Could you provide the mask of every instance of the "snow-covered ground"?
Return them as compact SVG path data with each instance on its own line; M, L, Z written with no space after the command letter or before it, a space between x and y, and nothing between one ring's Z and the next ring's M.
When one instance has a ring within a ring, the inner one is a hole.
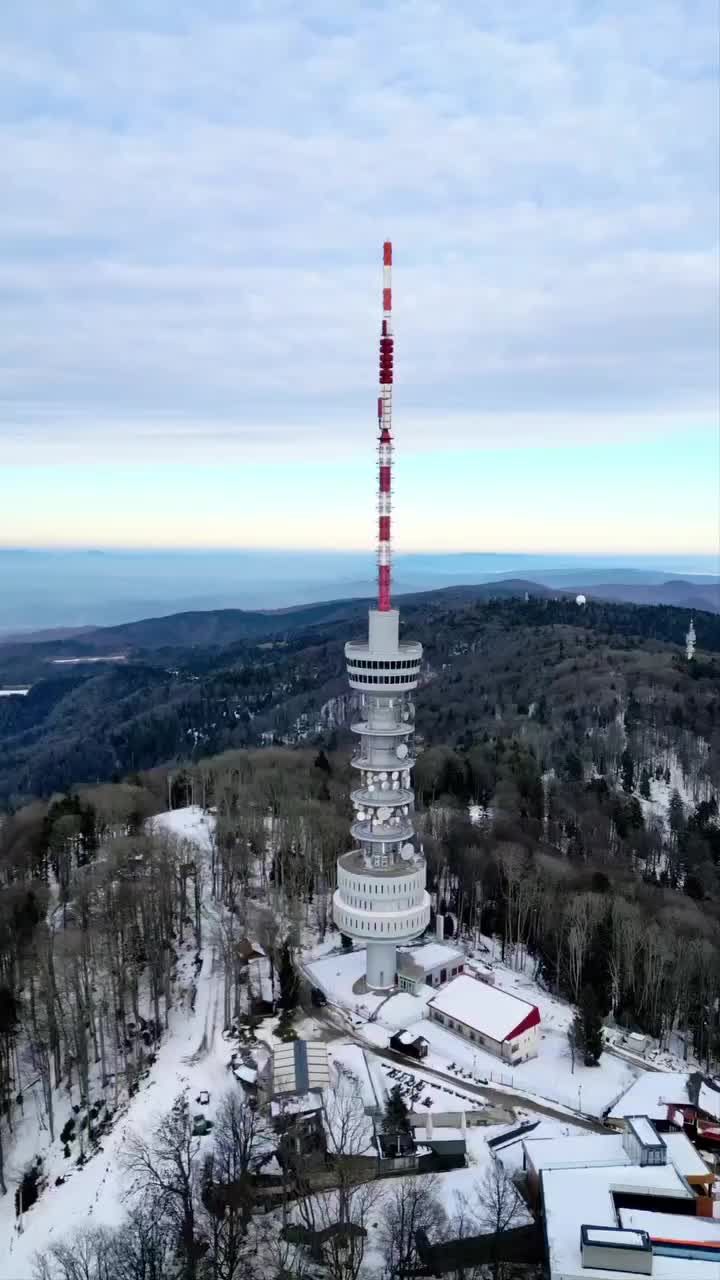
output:
M385 1048L392 1031L404 1028L427 1039L431 1048L426 1064L447 1073L453 1063L471 1077L586 1114L598 1117L635 1078L642 1068L606 1052L597 1068L587 1068L577 1061L573 1071L567 1035L573 1014L571 1006L543 990L531 977L493 959L492 964L496 987L537 1005L541 1015L541 1030L538 1057L513 1068L487 1052L472 1045L424 1017L424 1008L434 992L429 988L418 997L402 992L388 998L372 995L356 995L351 988L365 971L365 951L359 949L348 954L336 953L308 966L313 977L333 1002L353 1012L359 1033L369 1042Z
M667 782L664 775L658 780L653 775L650 779L650 799L644 799L636 788L635 793L641 806L646 824L651 819L655 819L668 833L670 802L674 791L678 793L686 813L691 813L700 801L710 799L714 793L709 778L705 776L698 777L694 783L685 775L679 762L674 756L667 761L666 768L670 778ZM697 744L700 750L707 751L707 745L699 738Z
M566 1034L551 1030L541 1037L538 1057L512 1068L428 1019L422 1019L408 1027L411 1034L425 1036L431 1047L425 1062L429 1066L447 1073L450 1062L461 1068L479 1083L486 1081L495 1088L500 1087L538 1101L556 1103L585 1115L598 1116L639 1074L628 1064L609 1054L604 1054L598 1067L587 1068L577 1063L573 1074Z
M331 1002L355 1015L359 1021L375 1020L394 1031L403 1028L418 1017L418 1013L432 996L434 992L429 988L416 997L405 992L396 993L388 997L368 992L358 994L353 989L356 983L366 974L366 954L364 948L346 952L336 949L330 954L305 962L305 970L312 983L321 989Z
M178 960L177 1000L169 1018L169 1028L135 1097L121 1095L113 1126L101 1139L101 1149L82 1167L77 1167L77 1142L68 1160L58 1138L51 1144L43 1118L40 1084L25 1088L25 1111L6 1150L6 1175L10 1194L0 1199L0 1280L31 1280L34 1255L85 1224L118 1224L126 1213L122 1153L131 1131L147 1136L180 1092L187 1091L192 1112L212 1116L226 1090L240 1088L228 1067L235 1043L223 1037L223 979L216 910L208 892L209 873L205 880L202 968L194 974L195 940L188 940ZM365 1107L382 1109L388 1089L396 1082L393 1065L377 1056L372 1049L386 1046L392 1032L403 1027L426 1037L432 1049L425 1062L401 1071L423 1083L412 1109L435 1113L478 1110L479 1098L462 1087L474 1077L526 1097L526 1116L533 1119L533 1100L551 1102L568 1112L568 1122L543 1119L543 1137L572 1129L572 1110L598 1116L643 1069L605 1052L599 1068L571 1067L567 1036L571 1007L541 989L532 979L529 963L518 970L500 962L489 939L489 957L497 987L538 1005L542 1020L539 1058L513 1069L426 1019L425 1007L433 993L429 987L418 997L398 992L389 997L355 993L352 988L365 973L365 950L346 953L337 947L337 935L330 932L320 944L309 920L301 929L306 974L345 1013L354 1037L361 1036L367 1047L337 1039L328 1046L335 1069L356 1079ZM467 1196L493 1157L486 1140L508 1126L468 1128L469 1167L439 1176L440 1194L449 1217L457 1211L457 1192ZM212 847L214 819L196 806L157 816L152 825L196 846L207 859ZM36 1204L25 1214L22 1234L16 1230L13 1190L35 1156L42 1156L47 1184ZM328 1038L328 1028L321 1018L297 1017L296 1032L309 1038ZM257 1034L263 1045L253 1052L260 1065L277 1042L273 1020L266 1020ZM56 1133L60 1132L77 1097L56 1096ZM454 1078L452 1085L430 1080L423 1070L426 1065ZM507 1168L522 1157L517 1145L501 1154ZM206 1109L195 1102L202 1089L211 1094ZM519 1118L525 1118L514 1098L511 1106ZM189 993L196 986L194 1009Z

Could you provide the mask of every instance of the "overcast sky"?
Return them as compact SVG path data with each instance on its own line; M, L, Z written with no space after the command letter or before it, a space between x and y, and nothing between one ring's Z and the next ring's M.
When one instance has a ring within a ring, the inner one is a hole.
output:
M5 0L0 17L0 469L0 544L185 545L365 546L373 534L372 459L382 240L394 240L398 538L405 548L714 551L718 527L718 41L716 0L384 0L62 0Z

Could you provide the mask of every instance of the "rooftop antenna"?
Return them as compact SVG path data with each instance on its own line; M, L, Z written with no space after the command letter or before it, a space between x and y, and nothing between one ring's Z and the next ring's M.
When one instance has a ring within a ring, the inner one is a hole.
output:
M383 315L380 341L379 364L380 394L378 398L378 427L379 431L378 450L378 511L379 515L378 536L378 610L385 613L391 609L391 519L392 419L392 399L394 340L392 333L392 243L386 240L383 246Z

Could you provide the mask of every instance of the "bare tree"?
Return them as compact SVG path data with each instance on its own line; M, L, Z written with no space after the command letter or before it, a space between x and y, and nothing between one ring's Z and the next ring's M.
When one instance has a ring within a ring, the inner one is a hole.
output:
M215 1121L213 1154L206 1163L204 1174L203 1201L203 1230L210 1243L206 1263L213 1280L243 1280L251 1274L251 1260L255 1253L255 1242L248 1239L253 1203L253 1175L269 1148L267 1127L256 1104L245 1100L240 1093L231 1091L223 1099Z
M129 1197L143 1196L158 1216L164 1217L172 1226L182 1262L182 1280L197 1280L197 1261L198 1255L195 1214L196 1194L196 1174L194 1163L201 1144L192 1135L193 1126L186 1095L179 1095L171 1111L157 1124L150 1142L137 1135L130 1136L123 1159L124 1166L131 1178Z
M78 1231L68 1243L62 1242L52 1246L47 1253L37 1256L35 1262L35 1280L116 1280L116 1274L112 1267L109 1255L110 1232L103 1228Z
M56 1244L35 1259L35 1280L174 1280L177 1275L177 1253L168 1236L167 1223L151 1209L140 1206L133 1211L121 1228L115 1231L104 1228L83 1229L75 1232L69 1241Z
M447 1219L438 1195L438 1178L432 1175L427 1177L408 1178L394 1182L385 1202L380 1219L379 1236L385 1260L384 1280L408 1280L415 1275L418 1262L417 1232L423 1232L430 1243L439 1240L446 1229Z
M375 1166L368 1167L368 1157L374 1154L371 1129L365 1113L357 1079L339 1073L324 1096L324 1112L328 1163L332 1164L333 1188L329 1193L323 1171L301 1157L291 1163L290 1182L297 1199L297 1211L303 1225L311 1232L328 1232L328 1237L323 1249L323 1262L334 1280L356 1280L362 1267L367 1239L367 1225L382 1193L380 1185L374 1181Z
M494 1237L491 1267L493 1280L501 1280L504 1268L499 1255L499 1236L506 1231L522 1223L526 1217L524 1203L518 1189L498 1159L493 1159L481 1178L475 1182L471 1197L458 1197L459 1205L467 1220L474 1220L478 1234L488 1234Z

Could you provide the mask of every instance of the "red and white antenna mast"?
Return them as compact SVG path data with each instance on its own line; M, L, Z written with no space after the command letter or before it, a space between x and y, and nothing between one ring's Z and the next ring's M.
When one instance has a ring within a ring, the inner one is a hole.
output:
M392 413L392 397L394 342L391 323L392 303L391 275L392 271L392 243L386 240L383 247L383 315L380 342L378 416L379 437L378 448L379 481L378 496L379 527L378 538L378 607L380 611L389 611L391 607L390 589L391 579L391 537Z

